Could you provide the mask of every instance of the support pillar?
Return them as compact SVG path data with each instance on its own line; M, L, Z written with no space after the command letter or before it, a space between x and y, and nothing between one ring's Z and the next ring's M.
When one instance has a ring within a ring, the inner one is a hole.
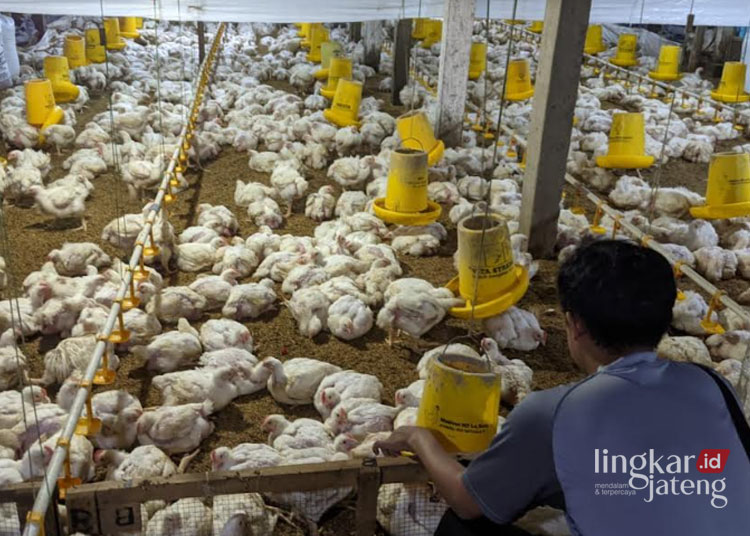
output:
M377 70L379 69L381 50L383 42L382 29L382 25L381 21L368 21L364 23L364 63L369 66Z
M202 20L197 23L198 48L199 58L199 64L201 64L205 57L205 24Z
M463 117L467 93L467 85L470 55L471 40L475 10L475 0L445 0L441 51L439 67L437 95L438 101L437 136L449 147L459 145L462 138Z
M393 63L391 104L398 105L402 104L399 96L400 92L407 83L409 75L409 54L411 46L411 41L412 19L402 19L397 22L395 29L393 53L394 54Z
M527 149L527 165L524 178L520 230L529 237L529 251L534 257L543 258L553 256L556 241L560 202L565 176L575 104L577 98L583 49L590 11L591 0L547 0L540 56L535 85L535 91Z
M354 22L349 24L349 32L351 41L356 42L360 41L362 38L362 22Z

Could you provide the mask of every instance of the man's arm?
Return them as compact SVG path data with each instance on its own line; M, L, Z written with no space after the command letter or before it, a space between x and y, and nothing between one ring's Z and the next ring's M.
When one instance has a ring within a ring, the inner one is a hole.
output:
M423 464L440 495L459 517L466 519L473 519L481 516L482 512L478 504L464 486L462 479L464 472L464 467L452 456L447 453L432 433L427 429L414 426L405 426L397 429L387 440L376 442L373 448L376 452L380 451L389 456L399 456L405 451L413 452Z

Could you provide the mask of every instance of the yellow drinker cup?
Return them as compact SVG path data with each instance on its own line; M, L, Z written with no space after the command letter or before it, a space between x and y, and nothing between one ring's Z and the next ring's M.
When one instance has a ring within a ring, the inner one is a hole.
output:
M516 59L510 61L507 77L505 95L506 99L512 101L518 101L527 99L533 96L534 92L534 88L531 82L530 72L528 60L524 59Z
M106 40L106 48L109 50L119 50L125 47L125 40L120 36L119 23L119 18L104 18L104 25Z
M539 20L534 20L530 26L529 25L528 31L535 33L542 33L543 29L543 21Z
M326 119L340 127L354 126L359 128L358 112L362 94L362 83L350 80L340 79L332 103L331 108L324 110L324 116Z
M644 119L642 113L615 113L612 118L612 125L610 130L608 152L607 156L597 156L595 165L605 168L634 169L650 167L654 161L654 156L645 155L645 132Z
M425 38L427 34L426 31L427 31L428 19L424 18L415 18L413 27L411 37L416 40L421 40Z
M46 56L43 63L45 77L49 79L52 86L54 97L57 102L70 102L75 100L79 96L80 89L70 81L68 65L68 59L64 56Z
M745 90L745 84L746 64L739 62L725 62L722 72L722 77L716 90L711 92L711 98L724 102L746 102L750 99L750 95Z
M137 38L141 36L137 30L137 23L135 17L119 17L119 29L120 35L126 38Z
M38 127L42 125L55 107L55 102L51 82L47 79L33 79L25 82L25 93L26 103L27 121L30 125Z
M708 175L708 182L706 192L706 205L691 208L690 212L693 217L707 219L718 219L750 216L750 155L746 153L715 153L711 158Z
M637 38L637 34L622 33L619 38L616 54L610 61L613 64L622 67L634 66L638 64L638 61L636 56Z
M603 42L602 35L602 25L590 25L587 29L587 31L584 48L584 53L594 55L605 50L606 48Z
M319 80L327 79L329 75L329 67L331 58L339 54L341 50L341 44L336 41L328 41L321 44L321 68L314 72L315 78Z
M340 80L342 79L351 80L352 76L352 61L350 58L342 57L332 57L330 60L328 77L326 87L320 89L320 94L329 99L333 99Z
M97 28L90 28L85 30L86 52L86 58L88 62L95 63L103 63L106 59L106 53L105 48L101 43L100 30Z

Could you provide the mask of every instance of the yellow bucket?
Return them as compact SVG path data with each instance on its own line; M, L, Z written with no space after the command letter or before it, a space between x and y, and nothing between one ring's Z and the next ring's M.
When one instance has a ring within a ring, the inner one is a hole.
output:
M81 36L72 34L65 36L63 48L63 52L68 61L68 66L73 69L87 65L85 50L85 39Z
M104 25L106 40L106 48L109 50L120 50L125 47L125 41L120 37L119 22L118 18L104 18Z
M359 127L358 112L362 94L362 83L350 80L340 79L330 108L324 110L324 118L340 127L353 126Z
M668 81L680 79L679 67L681 52L681 47L674 45L665 45L660 48L657 69L648 73L652 79Z
M140 37L139 33L137 29L136 17L119 17L119 31L120 35L126 38L136 38Z
M527 99L533 96L534 92L534 88L531 82L529 64L527 59L515 59L510 62L508 69L505 94L506 99L512 101L518 101Z
M427 34L428 19L424 18L415 18L414 21L411 37L416 40L421 40L425 38Z
M450 452L472 453L484 451L496 435L501 395L501 380L498 374L492 371L487 361L469 357L446 353L432 360L428 367L424 390L417 414L417 425L433 430L444 448Z
M402 115L397 120L397 131L404 147L412 149L425 151L428 155L428 166L434 166L442 157L445 149L444 144L441 140L436 139L431 125L424 112L418 111L413 111Z
M689 209L694 218L715 219L742 217L750 215L750 155L746 153L719 153L712 155L708 175L708 182L706 192L706 205Z
M534 20L530 26L529 25L528 31L535 33L542 33L543 29L543 21L538 20Z
M45 77L50 80L56 102L70 102L75 100L78 96L80 91L78 87L71 82L69 76L68 59L64 56L48 56L44 58L43 66Z
M469 79L473 80L477 79L481 75L485 68L486 62L487 47L486 43L474 42L471 45L470 56Z
M321 68L314 72L315 78L319 80L327 79L329 75L330 59L341 53L341 44L336 41L328 41L321 44Z
M100 30L97 28L90 28L85 30L86 52L86 58L88 62L95 63L103 63L106 59L106 52L104 47L101 43Z
M584 48L584 53L594 55L605 50L606 48L603 42L602 35L602 25L590 25L587 29L587 31Z
M323 26L322 24L313 24L310 29L310 51L307 55L307 60L311 62L317 63L321 62L321 49L322 43L328 40L327 30Z
M750 94L744 90L745 84L746 64L739 62L725 62L722 72L722 77L716 90L711 92L711 98L724 102L745 102L750 100Z
M320 89L320 94L329 99L333 99L340 80L342 79L351 80L352 76L352 61L350 58L342 57L334 57L330 59L328 79L326 87Z
M441 41L442 35L442 21L429 19L425 22L426 26L426 34L420 46L426 49Z
M638 62L636 55L637 39L637 34L622 33L619 38L616 54L610 61L613 64L622 67L636 66Z
M51 82L47 79L33 79L25 82L25 96L26 102L27 122L33 126L40 127L45 121L55 107L55 102Z
M615 113L612 118L612 124L609 135L608 155L596 157L596 165L603 168L633 169L650 167L654 161L654 157L645 154L645 132L644 119L642 113Z

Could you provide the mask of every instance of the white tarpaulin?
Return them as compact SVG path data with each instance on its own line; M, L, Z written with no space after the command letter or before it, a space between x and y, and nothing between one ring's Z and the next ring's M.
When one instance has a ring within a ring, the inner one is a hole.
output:
M174 20L277 22L305 21L314 22L339 22L392 19L421 16L440 17L443 12L443 0L222 0L94 0L0 0L0 11L9 12L62 15L109 16L138 16ZM591 22L684 24L691 8L697 25L744 26L750 24L750 0L592 0ZM543 19L546 0L518 0L517 19ZM490 0L491 18L510 18L514 0ZM476 0L476 13L478 17L486 17L487 0Z

